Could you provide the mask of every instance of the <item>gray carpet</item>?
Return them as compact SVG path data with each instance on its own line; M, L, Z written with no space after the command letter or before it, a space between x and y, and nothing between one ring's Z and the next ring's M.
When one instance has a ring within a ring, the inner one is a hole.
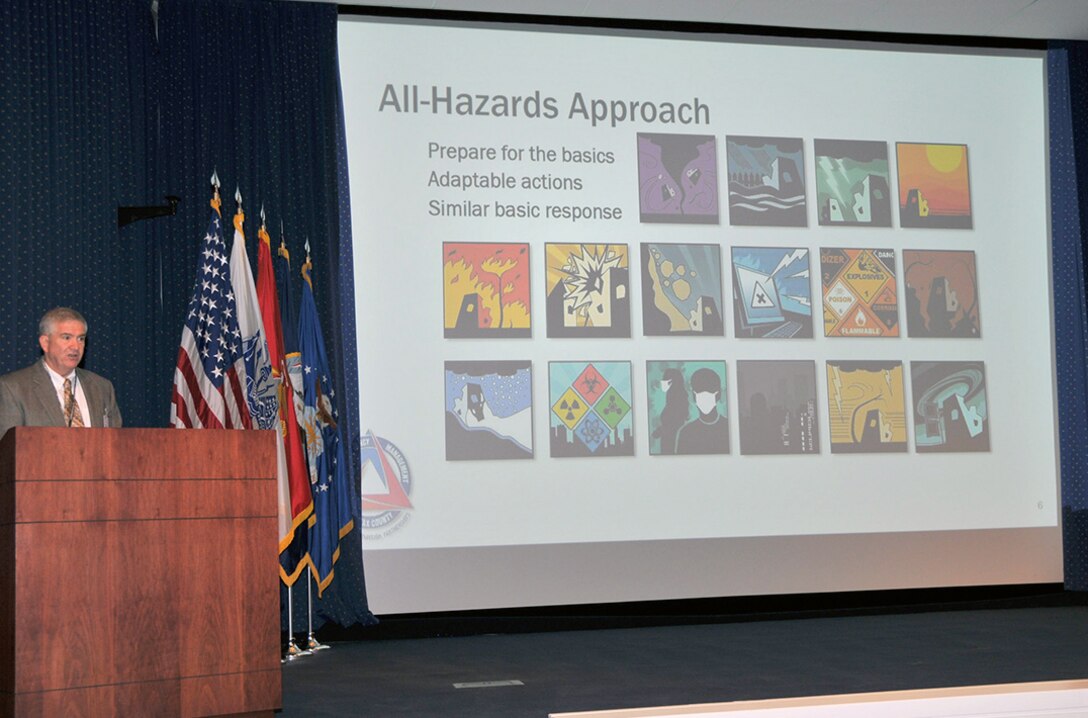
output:
M409 716L424 718L541 718L552 712L984 684L1088 678L1088 606L1072 606L912 613L603 630L337 642L328 650L284 665L284 717L363 716L374 718ZM523 685L457 689L454 683L520 680Z

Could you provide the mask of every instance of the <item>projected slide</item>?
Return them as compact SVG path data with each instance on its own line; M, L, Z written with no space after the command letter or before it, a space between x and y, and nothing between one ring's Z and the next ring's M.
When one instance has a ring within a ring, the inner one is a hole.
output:
M712 596L1058 581L1061 570L1046 188L1045 66L1041 55L801 46L706 38L344 18L339 29L353 235L354 304L360 423L365 445L362 533L371 603L379 611L401 612Z

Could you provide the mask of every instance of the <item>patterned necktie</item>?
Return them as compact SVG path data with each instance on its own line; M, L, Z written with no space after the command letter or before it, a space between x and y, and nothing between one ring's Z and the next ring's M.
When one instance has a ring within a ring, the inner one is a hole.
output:
M66 425L70 427L83 427L84 423L78 403L76 402L70 378L65 378L63 387L64 389L64 412Z

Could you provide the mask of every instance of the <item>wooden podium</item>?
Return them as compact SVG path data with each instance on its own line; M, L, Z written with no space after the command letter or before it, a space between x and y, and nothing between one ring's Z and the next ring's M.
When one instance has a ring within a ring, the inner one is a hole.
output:
M0 555L6 560L0 584L0 716L270 716L282 703L277 555L276 456L274 432L155 429L83 429L15 427L0 440Z

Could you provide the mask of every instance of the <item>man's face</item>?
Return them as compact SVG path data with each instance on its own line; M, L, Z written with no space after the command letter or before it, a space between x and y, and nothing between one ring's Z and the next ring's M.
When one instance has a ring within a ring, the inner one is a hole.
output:
M39 342L44 354L44 361L49 367L62 376L67 375L77 367L83 356L86 339L86 326L78 320L67 320L54 323L51 333L39 336Z

